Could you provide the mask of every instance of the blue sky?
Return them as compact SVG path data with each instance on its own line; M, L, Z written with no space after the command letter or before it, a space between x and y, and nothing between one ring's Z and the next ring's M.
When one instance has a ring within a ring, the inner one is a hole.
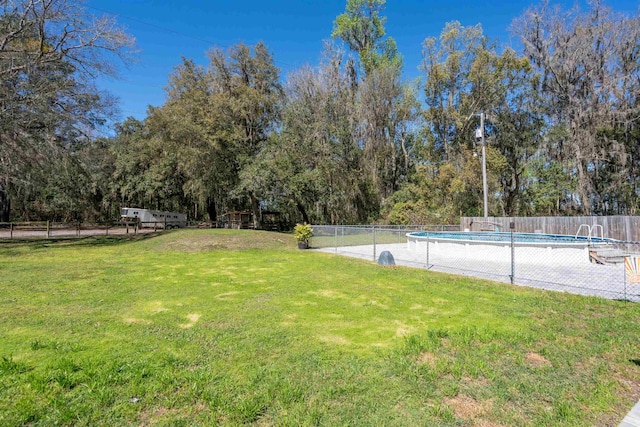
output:
M141 119L145 117L148 105L158 106L164 104L164 90L169 74L181 61L181 57L192 58L196 63L207 64L206 51L212 47L226 48L242 41L250 45L263 41L270 48L284 81L287 73L306 63L313 65L318 64L325 39L330 37L335 17L344 11L346 0L246 0L240 1L202 0L85 0L89 12L100 15L105 11L116 16L119 22L137 41L137 61L127 68L122 68L120 80L99 80L99 87L109 91L120 99L121 119L131 116ZM394 38L404 59L404 72L407 79L420 75L418 68L421 61L421 43L427 37L438 36L448 21L458 20L465 26L481 23L486 36L498 40L499 46L518 47L518 41L509 34L508 28L514 18L522 14L534 2L477 0L431 1L388 0L384 14L387 18L386 33ZM638 13L639 0L610 0L605 3L621 12ZM564 6L571 6L573 1L561 1Z

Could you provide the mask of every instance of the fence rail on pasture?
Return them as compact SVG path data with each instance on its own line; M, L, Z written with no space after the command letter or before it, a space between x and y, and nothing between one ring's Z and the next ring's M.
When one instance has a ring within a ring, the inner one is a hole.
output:
M571 235L575 235L583 224L589 227L581 228L580 233L585 235L587 229L593 230L591 235L625 241L640 241L640 216L575 216L571 217L487 217L460 217L460 230L479 231L493 231L497 229L501 231L510 231L510 223L515 222L515 232Z
M157 231L170 228L175 225L175 221L171 224L165 224L161 222L156 222L124 224L120 222L108 223L61 222L45 221L38 222L0 222L0 240L7 239L27 239L50 238L68 238L107 235L119 235L145 233ZM200 224L183 222L180 227L195 227Z
M551 290L640 302L640 241L621 241L599 240L585 237L561 239L543 235L528 235L520 236L516 233L461 232L457 230L440 231L437 227L411 227L405 228L336 226L332 225L313 225L314 235L311 241L311 247L326 252L377 261L383 251L389 251L397 264ZM418 237L406 235L415 231L422 231Z

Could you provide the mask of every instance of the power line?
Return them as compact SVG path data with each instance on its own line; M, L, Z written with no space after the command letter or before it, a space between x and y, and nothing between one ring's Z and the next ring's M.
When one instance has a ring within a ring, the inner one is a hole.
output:
M92 9L97 11L129 20L145 25L152 27L164 32L174 34L183 37L195 40L200 42L205 43L210 46L214 46L218 43L182 32L141 20L137 18L132 17L116 13L103 9L91 6L86 6L87 8ZM277 64L293 68L294 66L290 64L275 60L275 58L272 60Z

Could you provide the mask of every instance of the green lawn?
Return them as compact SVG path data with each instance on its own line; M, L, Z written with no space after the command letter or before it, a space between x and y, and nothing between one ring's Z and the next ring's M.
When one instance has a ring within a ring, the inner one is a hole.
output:
M484 426L617 425L640 396L640 305L548 292L406 268L383 268L369 262L309 251L298 251L291 235L251 231L183 230L131 241L120 238L0 246L0 425L243 425L365 425Z
M311 240L311 247L316 248L333 247L337 245L338 247L345 246L373 245L373 233L371 229L346 229L343 235L343 230L338 228L336 233L329 235L320 235L316 234ZM376 244L385 244L402 243L407 241L406 237L407 231L403 230L376 230L376 234L375 238Z

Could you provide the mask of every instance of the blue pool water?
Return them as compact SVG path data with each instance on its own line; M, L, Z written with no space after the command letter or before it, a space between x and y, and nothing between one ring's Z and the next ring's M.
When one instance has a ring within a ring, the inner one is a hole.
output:
M408 235L417 238L425 238L429 236L428 238L466 241L499 242L511 242L511 233L505 232L482 232L478 233L470 232L415 232ZM595 237L579 236L525 233L513 233L514 242L523 243L581 243L585 244L592 243L599 243L614 242L611 239Z

